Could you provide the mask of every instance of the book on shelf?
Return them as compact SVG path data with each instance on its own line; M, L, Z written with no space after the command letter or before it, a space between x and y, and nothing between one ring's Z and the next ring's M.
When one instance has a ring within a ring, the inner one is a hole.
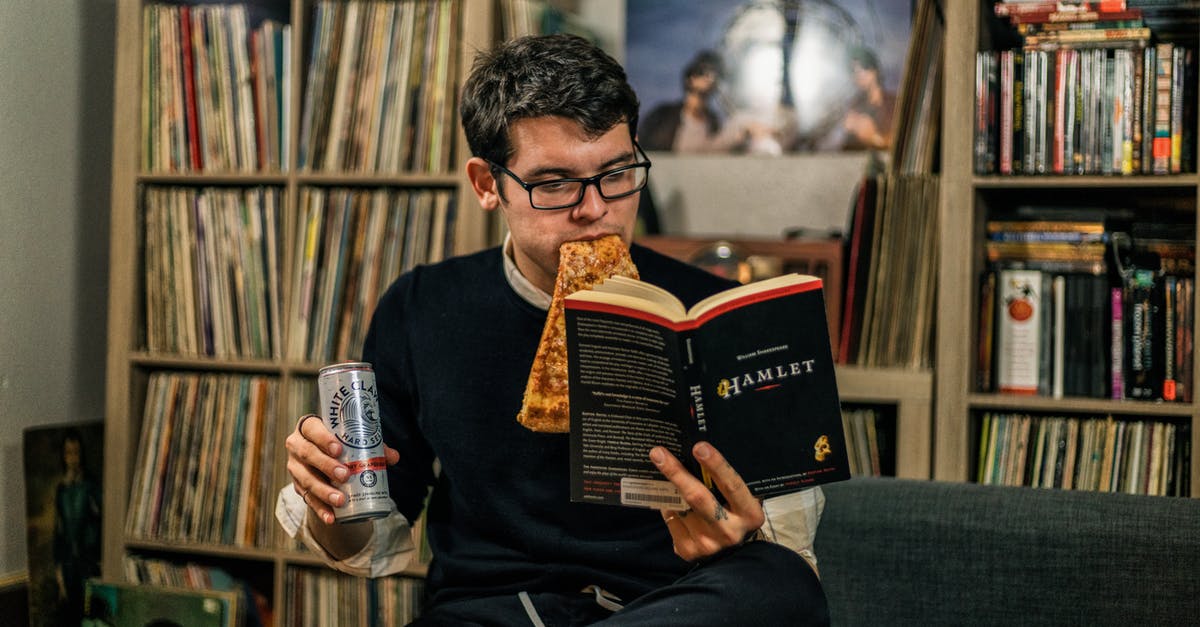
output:
M319 188L306 186L300 189L299 215L293 237L289 297L284 313L288 318L287 355L319 363L356 358L379 295L402 273L419 265L443 259L452 246L454 195L450 190L413 189L409 190Z
M419 616L424 594L424 581L419 578L400 576L369 578L355 577L325 568L288 567L285 576L284 597L280 602L283 624L378 624L401 625L410 623Z
M1125 0L1002 0L994 3L993 7L995 15L1007 17L1056 13L1064 15L1079 14L1083 15L1095 11L1107 12L1125 10L1127 6Z
M848 459L851 476L876 476L891 475L894 471L894 454L892 443L894 432L894 421L885 417L885 411L878 407L861 406L842 408L843 429L847 437Z
M674 509L688 507L678 492L651 463L648 453L653 446L665 446L696 476L711 482L690 454L693 443L706 440L722 453L756 497L768 497L850 477L821 280L812 276L789 274L728 289L685 309L673 295L642 281L616 277L567 297L565 310L569 377L571 485L573 501Z
M270 10L253 28L246 5L173 5L152 2L143 7L141 126L143 169L153 172L227 172L280 171L287 166L280 149L280 129L287 129L286 106L290 64L283 57L290 48L291 27L283 23L284 16Z
M884 191L880 188L886 183L877 176L866 176L859 182L854 208L852 213L850 234L845 243L843 301L838 338L839 345L836 353L837 363L855 363L858 354L863 321L864 301L867 297L872 265L875 257L872 247L878 212L877 204L883 200Z
M1168 496L1185 496L1189 494L1188 461L1178 453L1191 439L1174 422L1130 416L1123 418L1089 416L1073 417L996 412L985 412L980 419L976 481L985 484L1022 486Z
M976 390L984 392L1000 390L1000 367L1012 330L1003 328L1006 303L1001 292L1002 272L1026 272L1032 289L1041 288L1036 301L1043 315L1037 330L1038 395L1178 401L1190 398L1189 380L1191 376L1194 267L1193 224L1189 217L1164 214L1140 216L1118 209L1097 210L1058 208L1019 207L995 211L985 223L983 247L988 263L980 278L976 355Z
M370 172L449 172L453 164L454 84L458 53L455 39L461 19L458 1L439 0L428 2L353 3L321 1L314 6L311 50L301 115L298 164L303 170Z
M994 91L995 115L984 115L978 93L974 152L976 173L1027 174L1171 174L1194 170L1196 113L1194 77L1196 68L1194 47L1169 41L1156 41L1149 26L1041 30L1023 36L1023 49L976 52L976 90ZM1103 26L1116 22L1086 22L1067 25ZM1134 39L1111 38L1130 34Z
M137 450L125 530L128 535L153 540L227 544L237 546L268 546L274 535L272 509L263 505L272 502L277 468L269 462L276 450L270 435L276 431L278 382L264 376L155 372L148 379L141 437Z
M123 559L124 579L130 584L152 591L162 588L200 592L214 592L221 596L233 595L238 601L238 607L241 618L236 625L270 625L274 623L269 589L263 591L262 586L255 578L243 579L245 571L236 576L220 566L199 563L190 559L185 562L171 560L132 553L127 553ZM116 624L141 624L134 622L117 622Z
M1000 392L1023 394L1038 394L1040 379L1039 365L1041 361L1043 304L1042 295L1042 273L1035 270L1004 269L1000 271L997 278L996 355L996 373L997 387Z

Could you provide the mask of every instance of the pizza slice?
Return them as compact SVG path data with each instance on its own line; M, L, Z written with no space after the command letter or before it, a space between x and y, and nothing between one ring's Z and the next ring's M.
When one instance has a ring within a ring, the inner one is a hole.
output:
M596 240L566 242L560 248L560 258L555 287L544 328L527 382L522 407L517 417L519 423L535 432L568 432L569 426L568 375L564 307L564 297L579 290L591 288L610 276L640 277L625 245L617 235L610 235Z

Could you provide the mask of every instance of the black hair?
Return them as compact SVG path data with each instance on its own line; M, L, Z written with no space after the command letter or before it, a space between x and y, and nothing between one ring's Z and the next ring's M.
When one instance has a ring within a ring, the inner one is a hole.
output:
M723 74L723 66L721 58L717 53L711 50L700 50L687 65L684 70L683 76L686 88L686 80L704 73L710 72L719 77Z
M850 60L866 70L870 70L879 71L879 62L876 54L869 48L861 45L850 48L849 55Z
M585 39L576 35L557 34L553 35L521 37L504 43L492 50L479 53L463 86L460 108L461 121L472 155L505 166L513 150L509 133L509 125L521 119L549 116L561 116L577 122L587 133L598 137L623 122L628 123L631 139L635 136L639 103L635 93L628 83L624 69L613 58Z

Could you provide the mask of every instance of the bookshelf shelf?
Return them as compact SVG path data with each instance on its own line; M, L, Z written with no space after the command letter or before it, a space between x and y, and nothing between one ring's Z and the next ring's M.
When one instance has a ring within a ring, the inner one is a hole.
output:
M969 406L973 409L1004 409L1048 413L1059 412L1146 416L1181 417L1189 417L1197 412L1193 403L1164 402L1121 400L1110 400L1074 397L1059 399L1035 396L1024 396L1005 394L976 394L968 395Z
M1032 396L981 392L981 337L989 336L981 322L984 300L980 282L989 263L985 250L985 222L991 219L1009 219L1020 208L1062 207L1078 213L1091 211L1132 224L1159 222L1163 216L1179 219L1176 230L1191 238L1193 250L1200 207L1200 177L1186 157L1180 172L1169 174L1025 174L1003 175L979 174L976 169L976 53L1020 48L1020 40L1004 18L995 16L993 0L943 3L946 22L946 80L943 94L941 230L936 350L938 370L935 382L934 477L945 481L975 481L983 415L1028 414L1036 421L1066 415L1078 420L1113 419L1124 424L1165 423L1177 428L1174 445L1186 451L1200 447L1200 405L1194 402L1164 402L1099 398L1112 394ZM1188 20L1184 29L1171 29L1165 40L1195 51L1200 45L1194 14L1179 14L1170 21ZM1183 495L1200 496L1200 468L1184 455ZM1184 154L1196 155L1197 135L1194 116L1184 134ZM1098 276L1121 277L1115 264L1105 260ZM1198 329L1194 317L1176 328L1190 336ZM1147 23L1162 35L1164 22L1151 19L1152 9L1146 9ZM1182 101L1184 109L1196 110L1195 90ZM1190 372L1180 383L1188 390L1195 389L1196 376ZM1181 280L1195 280L1194 269L1174 270ZM1187 303L1193 312L1197 303L1194 292ZM1111 335L1103 336L1107 351L1111 349ZM1111 369L1111 351L1103 364ZM1045 269L1047 275L1066 271ZM1191 352L1184 354L1190 369ZM1180 267L1194 267L1194 260Z
M144 172L137 175L137 180L142 183L153 185L178 185L237 186L257 185L274 186L286 186L289 176L285 173L272 173L268 172L252 173L158 173Z
M176 355L149 353L138 353L129 355L130 363L148 369L167 369L212 370L270 374L278 374L282 371L279 363L271 360L236 360L199 357L187 357Z
M1200 178L1193 174L1153 176L1145 175L1107 175L1072 176L1060 175L1001 176L977 176L973 178L973 185L979 189L1033 189L1046 188L1063 189L1086 188L1106 188L1123 189L1132 186L1147 188L1176 188L1181 189L1192 188L1200 184Z
M837 365L839 392L843 403L858 403L894 405L896 409L895 477L914 479L929 479L932 461L931 440L931 420L933 401L933 372L928 370L909 370L894 368L878 368L844 365Z
M232 547L208 543L168 542L135 539L131 538L126 543L126 548L131 551L142 551L160 554L177 554L182 557L195 556L200 556L226 558L234 558L240 561L269 563L273 563L278 557L276 550L248 547Z

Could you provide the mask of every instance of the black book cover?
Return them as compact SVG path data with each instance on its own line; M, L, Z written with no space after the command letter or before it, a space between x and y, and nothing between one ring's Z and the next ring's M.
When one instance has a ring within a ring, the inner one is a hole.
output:
M581 291L566 300L566 323L570 401L571 484L573 501L664 508L687 507L677 492L649 460L649 449L660 444L672 452L695 476L707 480L690 453L695 441L708 441L725 456L756 497L764 498L850 477L821 281L811 276L797 283L787 276L735 288L697 306L687 315L641 305L627 294L608 301L602 289ZM623 279L618 284L641 283Z

